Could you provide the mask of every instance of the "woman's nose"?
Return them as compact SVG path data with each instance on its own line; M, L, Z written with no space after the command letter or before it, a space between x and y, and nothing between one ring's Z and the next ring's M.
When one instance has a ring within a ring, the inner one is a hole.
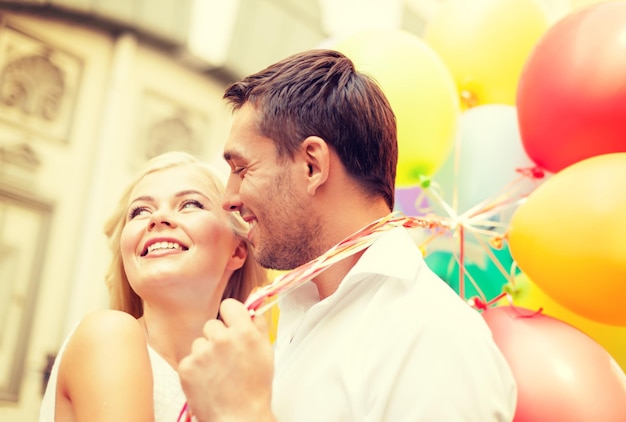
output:
M150 217L149 223L149 227L148 225L149 230L153 230L159 227L165 226L170 228L175 226L174 218L172 216L170 212L163 210L154 211Z

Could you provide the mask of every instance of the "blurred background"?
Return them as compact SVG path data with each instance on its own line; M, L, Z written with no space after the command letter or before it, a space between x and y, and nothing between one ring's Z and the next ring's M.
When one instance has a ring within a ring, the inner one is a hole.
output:
M318 47L332 47L337 41L366 28L399 28L420 38L446 0L33 0L29 1L0 1L0 421L35 421L50 362L67 333L86 312L109 305L103 276L110 257L101 228L126 182L144 161L166 150L184 150L197 155L227 172L220 153L232 118L221 98L225 85L298 51ZM566 0L537 0L549 22L554 22L582 1Z

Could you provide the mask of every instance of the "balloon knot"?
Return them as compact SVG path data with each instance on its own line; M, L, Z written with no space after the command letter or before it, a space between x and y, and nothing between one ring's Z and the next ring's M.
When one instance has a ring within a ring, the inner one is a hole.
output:
M478 105L478 99L476 95L472 91L465 89L460 92L460 100L463 107L467 109L474 107Z
M478 310L484 311L488 309L488 304L478 297L473 297L469 299L468 300L468 304L472 307Z
M487 310L491 306L499 301L507 295L507 293L502 293L490 300L485 302L480 298L476 296L469 299L468 301L469 305L478 310L483 311Z
M530 177L534 179L541 179L545 177L545 172L542 168L538 166L533 166L535 167L518 168L515 170L519 173L525 176Z
M505 236L503 235L499 235L493 237L489 239L489 243L493 248L497 250L501 250L502 249Z

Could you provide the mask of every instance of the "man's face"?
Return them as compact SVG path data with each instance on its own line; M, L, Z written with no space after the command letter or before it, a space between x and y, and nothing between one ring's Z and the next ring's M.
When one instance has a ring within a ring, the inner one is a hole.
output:
M283 270L292 269L318 256L319 252L317 245L318 222L311 213L310 204L311 198L307 195L305 183L306 165L297 153L293 160L286 157L279 158L274 141L260 134L257 128L257 112L248 102L235 113L230 133L224 148L224 157L232 170L227 183L223 206L228 211L239 211L243 219L250 224L249 240L254 245L258 262L268 268Z

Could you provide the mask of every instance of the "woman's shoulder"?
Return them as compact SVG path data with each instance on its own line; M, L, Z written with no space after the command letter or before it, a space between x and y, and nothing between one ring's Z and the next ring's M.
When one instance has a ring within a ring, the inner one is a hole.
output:
M83 317L70 338L59 365L59 375L57 385L57 397L63 397L60 404L72 409L73 414L86 416L104 412L108 415L116 415L110 419L143 420L153 412L153 398L152 369L143 328L133 316L124 312L108 310L90 312ZM142 414L136 418L131 415Z
M150 380L151 368L144 331L139 322L131 315L124 312L112 310L98 310L85 315L75 329L68 343L60 364L60 377L66 387L70 389L74 386L74 392L79 390L86 391L107 386L116 385L122 379L135 376ZM98 381L99 386L94 387L88 379L81 374L90 374L90 379Z
M121 349L128 353L134 349L144 353L146 346L146 341L143 329L137 319L125 312L114 310L97 310L85 315L78 324L68 344L68 352L85 353L90 353L94 356L103 356Z
M126 333L137 334L143 332L139 323L136 318L126 312L108 309L96 310L85 315L76 328L76 334L92 336L98 333L106 334L110 334L114 333L118 335Z

